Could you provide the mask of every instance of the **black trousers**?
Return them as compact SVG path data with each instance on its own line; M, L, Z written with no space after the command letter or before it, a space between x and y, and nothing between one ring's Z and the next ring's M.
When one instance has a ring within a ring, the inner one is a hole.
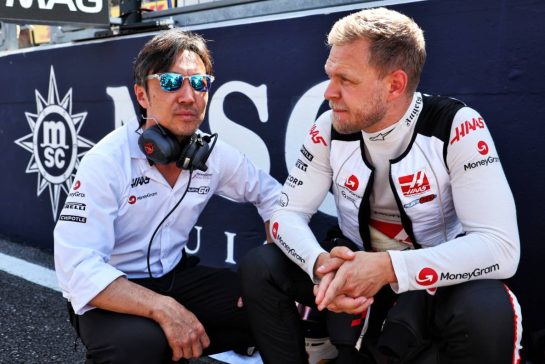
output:
M513 362L516 333L515 320L520 319L514 309L506 288L499 280L477 280L453 286L438 288L434 297L423 291L414 291L396 295L387 285L376 295L371 310L368 329L363 339L363 347L372 363L408 363L505 364ZM307 274L287 258L275 244L268 244L250 251L240 264L239 271L241 275L243 296L259 351L265 363L308 363L299 315L293 302L298 301L308 306L315 307L312 291L313 284ZM344 327L328 325L330 337L343 336L343 331L351 331L350 324Z
M198 266L188 267L181 263L174 271L159 279L142 279L133 281L157 292L174 298L195 314L204 326L211 343L204 353L206 355L229 350L243 350L254 345L245 310L237 307L237 300L241 295L238 274L229 270ZM87 349L86 363L140 363L144 364L161 363L171 363L172 352L160 327L155 321L146 318L96 309L91 310L80 316L74 314L69 306L71 321Z

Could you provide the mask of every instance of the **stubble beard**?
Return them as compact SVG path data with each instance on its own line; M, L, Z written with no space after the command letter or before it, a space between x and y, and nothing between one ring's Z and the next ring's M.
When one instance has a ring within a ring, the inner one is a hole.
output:
M377 96L375 96L368 110L359 109L354 112L354 116L349 118L348 120L341 120L340 116L339 116L334 113L332 115L332 120L333 128L338 132L342 134L351 134L365 130L382 121L386 114L386 107L384 102ZM330 108L333 105L330 101Z

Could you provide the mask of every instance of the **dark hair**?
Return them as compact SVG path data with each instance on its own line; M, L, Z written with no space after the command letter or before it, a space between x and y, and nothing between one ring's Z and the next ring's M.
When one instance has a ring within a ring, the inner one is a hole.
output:
M180 28L173 28L159 33L146 43L140 51L134 61L134 70L133 74L135 84L143 86L147 92L147 86L146 77L151 74L164 72L168 71L176 60L179 54L186 50L192 51L200 57L205 66L206 73L212 75L212 59L204 38L197 34L185 31ZM146 110L139 105L141 114L146 116Z

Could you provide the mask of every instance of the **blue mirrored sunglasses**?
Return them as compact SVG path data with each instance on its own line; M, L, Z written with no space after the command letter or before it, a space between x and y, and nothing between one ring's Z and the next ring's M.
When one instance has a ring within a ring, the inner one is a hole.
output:
M208 92L214 79L214 76L204 74L197 74L188 76L184 76L176 73L161 73L157 74L154 74L147 76L147 79L158 79L160 82L160 86L164 91L168 92L172 92L180 89L185 79L188 79L191 86L194 90L201 92Z

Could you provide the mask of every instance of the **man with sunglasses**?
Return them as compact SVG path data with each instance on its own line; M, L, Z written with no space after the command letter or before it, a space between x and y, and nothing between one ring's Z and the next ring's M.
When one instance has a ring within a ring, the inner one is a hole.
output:
M146 43L134 62L135 95L142 114L140 124L127 124L110 133L91 150L83 158L54 232L56 273L65 298L69 301L70 320L87 349L87 363L168 363L232 349L245 350L253 344L243 305L236 273L229 270L200 266L194 257L187 257L184 248L196 221L213 194L218 194L236 202L252 202L267 225L280 190L278 182L255 166L239 152L221 141L211 143L211 137L195 134L204 119L211 85L213 81L211 56L202 37L175 28L160 33Z
M332 109L320 116L310 130L282 191L289 203L277 208L271 219L271 230L275 243L256 248L247 254L241 264L243 296L261 355L266 363L307 363L298 312L291 304L294 300L319 309L355 315L341 331L349 334L354 326L364 325L362 345L367 357L362 357L354 348L358 335L336 342L338 331L330 332L331 341L340 349L336 363L417 363L504 364L520 362L521 319L520 308L514 295L501 281L516 273L520 252L515 204L488 127L480 114L458 100L419 93L417 89L426 56L423 32L411 18L392 10L380 8L363 10L338 20L328 35L330 50L324 69L330 80L324 95ZM307 224L330 189L334 195L341 232L334 239L349 240L356 249L338 245L329 251L320 246Z

